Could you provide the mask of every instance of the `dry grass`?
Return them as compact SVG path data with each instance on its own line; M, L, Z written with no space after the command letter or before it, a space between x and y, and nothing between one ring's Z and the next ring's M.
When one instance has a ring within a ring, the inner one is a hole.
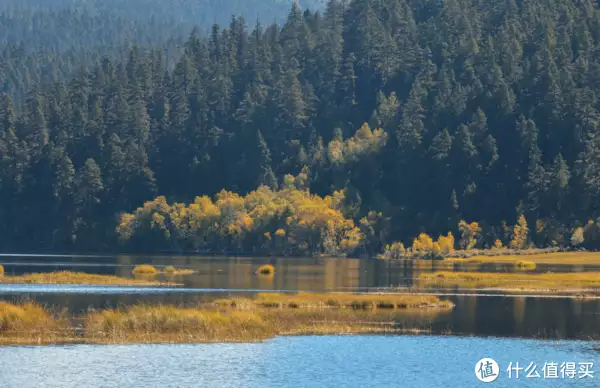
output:
M57 316L53 316L40 306L33 303L26 303L18 305L5 302L0 302L0 344L40 344L59 343L72 337L72 331L63 317Z
M259 315L254 313L231 310L226 312L205 310L197 308L180 308L172 306L135 306L125 310L106 310L99 313L92 314L87 317L85 328L86 338L92 342L109 343L125 343L132 342L151 343L174 342L208 342L225 341L229 342L258 340L270 337L275 334L265 323Z
M514 266L515 270L520 271L534 271L537 267L536 263L532 261L518 261Z
M151 265L144 264L134 267L133 271L131 272L135 275L150 276L154 276L158 274L159 272L157 268Z
M4 268L1 264L0 266L0 276L1 278L4 274Z
M273 265L269 264L265 264L265 265L260 266L256 272L256 274L266 276L273 276L275 273L275 268Z
M560 264L583 265L600 265L600 252L542 252L533 249L531 250L516 251L514 250L498 250L499 253L506 253L497 255L487 255L484 250L474 252L468 257L469 261L476 261L482 263L516 263L526 258L522 257L527 255L526 260L538 264ZM456 258L446 259L447 260L457 260ZM490 250L492 253L494 250Z
M422 297L407 295L392 296L376 295L357 295L300 293L287 295L286 294L256 294L256 299L244 298L220 299L206 305L195 308L181 308L170 306L135 306L125 310L107 310L87 316L85 336L88 341L98 343L127 343L134 342L151 343L174 342L223 342L256 341L280 335L315 334L340 334L406 332L425 332L436 313L449 311L453 304L441 302L436 296ZM404 324L397 323L400 317L404 318Z
M84 273L67 271L60 271L62 272L28 274L19 276L5 276L0 279L0 283L27 284L77 284L100 285L131 285L139 286L150 285L154 286L168 284L149 279L137 279L125 278L108 275L101 275Z
M196 271L189 269L178 269L171 265L168 265L162 272L162 273L168 276L182 276L187 275L194 274Z
M487 257L514 256L544 255L558 253L560 252L560 248L555 247L547 248L538 248L516 249L505 247L501 248L482 249L460 250L456 250L451 253L449 257L456 258L469 258L482 256Z
M278 335L326 335L355 334L390 333L426 333L431 331L431 322L437 315L444 312L416 314L411 310L393 311L375 310L371 311L359 310L337 309L308 310L290 309L278 310L268 309L261 313L265 320L274 330Z
M471 289L488 289L497 288L507 291L511 290L522 291L553 292L567 292L576 290L587 289L600 290L600 272L570 273L552 273L538 274L516 273L482 273L460 272L438 272L434 273L420 273L419 286L424 288L439 287L457 287Z
M279 308L271 308L265 294L258 294L255 299L245 298L223 299L195 307L187 307L138 305L126 308L97 311L78 318L53 315L38 305L32 304L16 305L0 302L0 344L85 343L170 343L258 341L280 335L313 334L342 334L404 332L428 332L431 320L438 314L449 313L452 304L442 302L434 296L419 297L412 295L371 295L315 294L301 293L292 295L268 294L269 299L280 301ZM78 319L84 322L83 328L78 330L74 324Z
M332 293L312 293L300 292L295 294L275 293L258 293L255 302L259 307L275 308L344 308L357 310L384 309L425 308L452 308L452 302L439 300L436 296L425 296L402 294L354 294Z

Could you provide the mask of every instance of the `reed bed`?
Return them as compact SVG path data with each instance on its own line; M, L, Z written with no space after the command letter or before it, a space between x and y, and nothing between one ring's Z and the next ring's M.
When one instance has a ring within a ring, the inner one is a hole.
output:
M449 257L452 258L494 257L515 256L524 256L539 255L537 256L561 253L575 253L573 252L567 252L561 251L561 249L556 247L548 248L539 248L515 249L503 247L503 248L480 249L462 250L457 250L451 253Z
M92 311L83 316L73 317L52 313L38 305L30 303L19 305L0 302L0 344L92 343L105 344L132 343L250 342L259 341L279 335L427 332L431 322L438 314L449 313L453 304L439 301L436 297L419 297L412 295L387 296L369 295L313 294L302 293L293 295L276 294L272 295L260 294L253 298L222 299L193 307L180 307L168 305L137 305L116 309ZM269 301L280 301L278 308L273 308ZM377 303L386 303L385 307L377 307ZM83 322L80 328L75 322Z
M470 253L457 255L460 257L451 257L444 260L451 260L455 261L462 258L476 261L480 263L516 263L524 260L540 264L560 264L583 265L600 265L600 252L590 252L580 251L562 252L555 249L539 250L541 249L521 250L515 250L503 249L495 250L487 250L461 251Z
M166 267L160 272L167 276L179 276L190 275L195 273L197 272L191 269L185 269L175 268L174 266L170 265Z
M178 342L230 342L260 340L270 337L275 334L264 321L261 316L255 313L231 310L226 312L205 310L197 308L182 308L171 306L134 306L124 310L107 310L89 315L86 320L85 330L87 339L92 342L99 343L128 343L132 342L149 343Z
M46 273L37 273L15 276L4 276L0 278L0 283L25 284L76 284L99 285L117 285L140 286L148 286L165 285L170 284L150 279L144 279L126 278L109 275L103 275L66 271Z
M442 288L453 287L472 289L490 289L497 288L508 291L512 290L521 291L556 292L569 292L573 290L589 289L591 290L600 291L600 272L566 273L547 273L539 274L517 273L483 273L461 272L438 272L434 273L420 273L419 286L425 288L440 287Z
M72 330L70 329L66 320L63 316L51 314L39 305L32 303L26 303L18 305L5 302L0 302L0 344L41 344L60 343L72 337Z
M258 293L255 302L258 306L268 308L341 308L357 310L386 309L427 308L450 308L454 305L448 301L442 301L435 296L427 296L400 294L354 294L332 293L316 293L300 292L295 294L277 293Z

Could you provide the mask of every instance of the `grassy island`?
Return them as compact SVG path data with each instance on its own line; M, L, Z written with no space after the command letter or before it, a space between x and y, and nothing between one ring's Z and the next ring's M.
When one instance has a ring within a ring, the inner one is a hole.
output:
M449 311L454 307L451 302L441 300L434 296L398 295L319 294L315 293L282 294L259 293L253 298L222 299L193 307L136 305L124 308L92 311L83 316L68 316L64 313L55 313L38 305L30 303L16 305L0 301L0 344L111 343L169 343L258 341L280 335L319 334L399 333L412 332L426 332L431 318L436 314Z
M5 275L0 277L0 283L17 284L58 284L103 285L145 286L176 285L173 283L169 283L147 278L128 278L109 275L102 275L79 272L63 271L58 272L46 273L37 273L14 276Z
M489 273L440 271L433 273L421 273L418 286L426 288L443 288L456 287L470 289L500 289L504 291L522 292L527 291L546 293L573 293L600 292L600 272L566 273L545 273L541 274L521 273Z

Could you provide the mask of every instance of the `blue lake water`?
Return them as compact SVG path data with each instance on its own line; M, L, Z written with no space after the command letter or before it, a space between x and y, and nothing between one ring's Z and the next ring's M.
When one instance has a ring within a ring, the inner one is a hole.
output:
M600 314L600 298L587 299L541 295L502 295L464 290L414 289L420 273L404 263L375 260L307 258L231 258L172 256L120 256L112 257L4 255L0 260L9 275L68 270L130 277L134 265L146 263L161 267L169 265L196 270L194 274L176 279L181 287L133 287L62 285L0 284L0 300L12 301L33 300L58 311L68 310L76 314L84 313L91 308L113 308L141 303L154 304L196 305L207 299L265 291L334 291L339 292L378 291L395 292L406 289L416 292L436 292L456 305L455 309L397 322L429 328L431 336L325 336L279 337L261 343L217 344L137 345L0 346L0 388L76 387L87 388L183 387L234 388L333 388L405 387L409 388L484 387L600 387ZM509 379L506 369L510 362L519 362L522 369L535 362L541 375L544 362L593 362L594 379L557 379L529 378ZM485 357L496 359L501 369L498 379L490 385L477 381L474 371L476 362ZM254 275L258 266L266 263L276 265L276 276L267 279ZM504 271L504 267L478 269ZM572 269L556 267L554 271Z
M0 386L10 388L67 387L105 387L126 388L141 387L290 388L323 388L414 387L435 388L488 386L476 379L474 371L477 360L488 356L497 361L500 367L500 376L490 387L600 387L600 376L569 379L560 377L553 380L544 379L541 370L545 362L595 362L592 371L600 374L600 351L592 349L594 343L582 341L556 341L486 337L410 336L305 336L301 337L280 337L262 343L173 345L93 345L34 347L3 347L0 351ZM522 374L519 379L509 379L506 369L511 361L525 367L532 362L538 366L540 378L527 378Z

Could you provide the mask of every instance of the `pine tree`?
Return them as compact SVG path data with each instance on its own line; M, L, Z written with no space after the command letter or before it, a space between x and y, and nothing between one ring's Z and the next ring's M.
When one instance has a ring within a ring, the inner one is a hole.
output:
M257 136L259 153L260 157L260 172L258 176L258 185L264 185L274 190L278 188L277 180L271 166L271 157L270 152L268 146L263 137L260 131L257 131Z

